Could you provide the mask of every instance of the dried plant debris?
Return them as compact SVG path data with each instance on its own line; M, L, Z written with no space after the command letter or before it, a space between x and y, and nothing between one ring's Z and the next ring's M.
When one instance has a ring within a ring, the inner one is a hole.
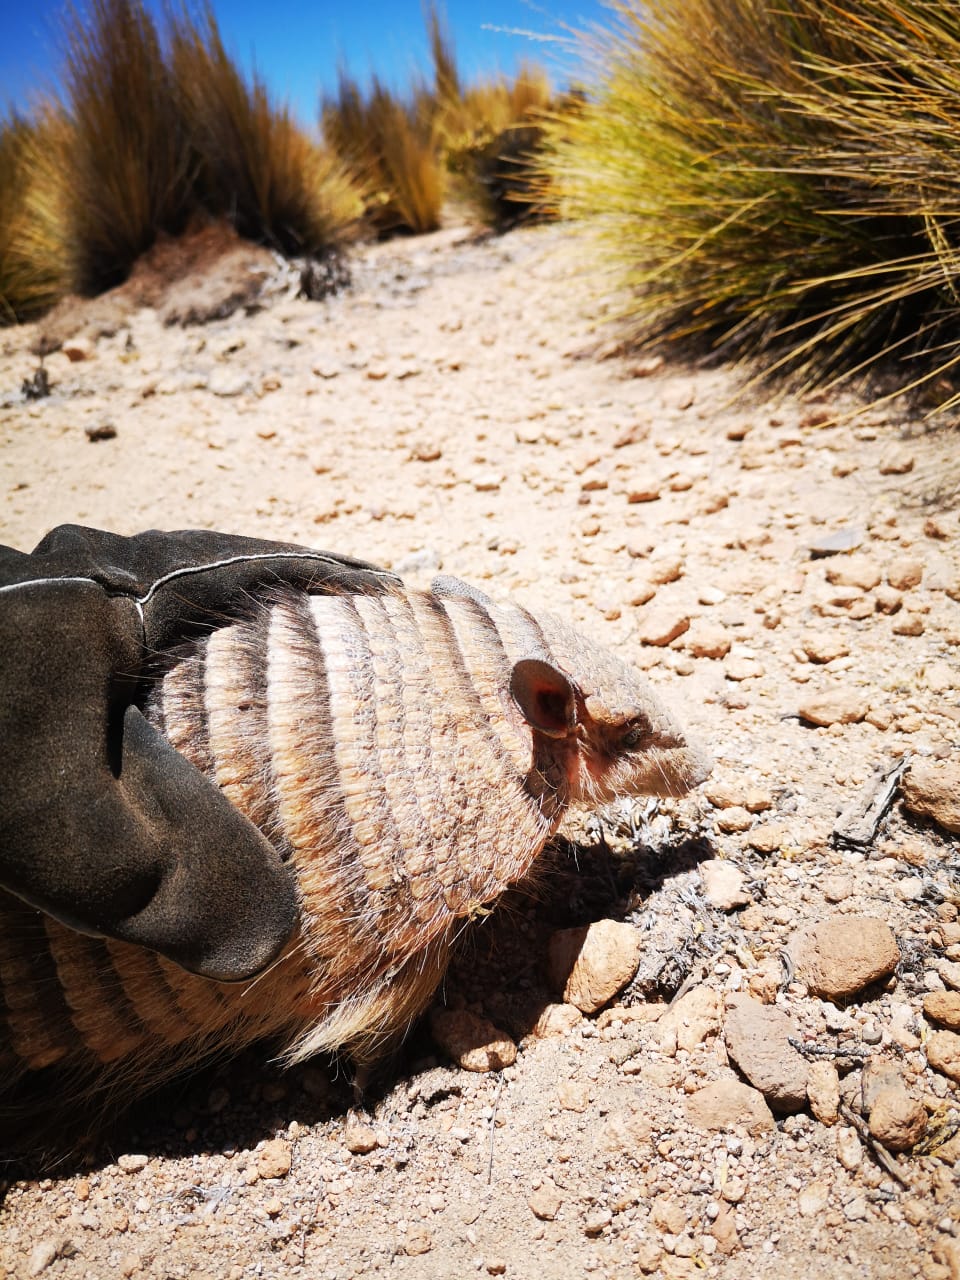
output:
M31 401L41 400L50 395L51 389L49 374L45 366L41 363L30 377L24 378L21 385L21 393L26 401Z
M884 816L893 802L899 782L908 764L908 758L903 758L891 767L876 769L874 776L861 792L840 814L832 832L832 840L837 847L866 848L873 842Z

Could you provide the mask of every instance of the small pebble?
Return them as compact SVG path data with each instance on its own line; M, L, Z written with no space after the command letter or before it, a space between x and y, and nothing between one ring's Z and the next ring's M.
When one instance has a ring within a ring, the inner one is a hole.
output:
M41 1241L34 1247L30 1254L27 1266L28 1275L32 1277L40 1275L56 1259L58 1252L58 1242L49 1238Z
M402 1246L405 1253L409 1256L420 1256L430 1251L433 1245L433 1238L426 1229L418 1225L410 1228L404 1238Z
M855 995L866 987L893 972L900 959L900 952L892 931L885 922L873 917L848 915L833 917L807 928L791 940L789 948L795 964L797 975L813 993L833 999L844 999Z
M830 1185L824 1181L817 1180L811 1182L799 1192L797 1199L797 1206L802 1217L813 1217L821 1214L828 1204L830 1196Z
M839 1075L835 1064L826 1060L814 1060L807 1066L807 1092L811 1111L815 1118L825 1125L830 1126L836 1123L839 1117L840 1089Z
M846 1127L839 1129L836 1140L838 1159L845 1169L851 1172L860 1166L863 1153L862 1145L859 1138L854 1130Z
M732 641L730 636L722 625L702 622L697 622L691 628L684 639L684 646L693 657L713 659L723 658L729 653Z
M266 1141L257 1153L257 1171L262 1178L283 1178L289 1173L292 1162L292 1154L290 1144L284 1139L278 1138Z
M869 709L869 704L860 693L851 690L835 689L810 696L797 708L801 718L815 725L825 727L830 725L855 723L864 719Z
M798 1033L788 1016L781 1010L744 995L738 995L729 1002L724 1018L724 1038L728 1054L747 1079L763 1094L766 1100L776 1111L795 1112L807 1103L807 1069L805 1061L791 1043Z
M929 818L951 833L960 834L960 761L954 760L935 761L927 759L914 759L900 783L904 806L912 812Z
M742 1125L748 1133L757 1134L775 1128L772 1114L761 1093L757 1090L732 1078L724 1078L703 1087L685 1100L684 1106L689 1123L695 1128L707 1131L721 1130Z
M116 427L111 423L105 422L98 424L89 426L84 429L87 440L93 443L115 439L118 433Z
M901 1086L879 1090L870 1111L869 1126L871 1135L893 1153L910 1150L923 1136L927 1127L927 1114L922 1104L909 1097L905 1089Z
M547 1178L531 1195L528 1200L528 1205L532 1212L538 1219L546 1221L553 1221L557 1216L562 1205L562 1198L554 1182Z
M665 647L689 629L690 623L688 616L655 606L649 609L644 609L639 618L637 628L637 637L640 643L657 647Z
M829 562L826 569L826 577L828 582L835 586L856 586L865 591L873 590L881 581L882 575L879 566L867 557L851 555L839 557Z
M894 562L888 567L886 576L888 584L897 591L902 592L918 586L923 579L924 566L923 561L903 558Z
M435 1007L431 1012L430 1021L431 1032L436 1043L463 1069L480 1073L498 1071L514 1063L517 1055L517 1047L512 1039L488 1020L464 1010L453 1010Z
M704 896L709 904L716 909L728 912L747 904L752 900L745 888L745 877L742 871L730 862L719 859L710 859L700 864L700 873L703 884Z
M360 1120L355 1114L350 1114L344 1127L344 1143L348 1151L354 1154L367 1154L377 1148L378 1140L375 1132L371 1127Z
M587 927L560 931L553 935L549 944L549 974L555 989L562 990L564 1000L586 1013L596 1012L612 999L630 980L636 972L644 942L643 935L631 925L613 920L601 920Z
M612 1222L613 1216L609 1209L595 1209L586 1216L583 1223L583 1232L588 1236L596 1236L601 1234L608 1225Z
M952 1080L960 1082L960 1035L950 1031L934 1031L928 1036L925 1046L927 1060L930 1066Z
M906 474L913 470L914 464L914 458L911 453L897 446L893 446L884 452L878 464L878 469L881 475L897 475Z
M952 1031L960 1031L960 992L955 990L929 992L923 998L923 1008L925 1016Z
M835 633L827 632L812 632L804 635L801 639L801 646L811 662L826 664L849 653L849 647L842 637Z

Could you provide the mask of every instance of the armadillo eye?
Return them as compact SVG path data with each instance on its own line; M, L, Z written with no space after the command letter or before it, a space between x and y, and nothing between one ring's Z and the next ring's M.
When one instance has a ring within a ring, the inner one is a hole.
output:
M624 733L621 738L621 746L628 749L637 748L649 734L649 726L643 722L634 722Z

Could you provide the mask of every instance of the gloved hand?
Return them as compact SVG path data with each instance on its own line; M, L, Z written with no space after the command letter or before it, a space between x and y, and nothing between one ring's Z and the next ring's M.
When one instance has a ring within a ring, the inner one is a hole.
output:
M358 586L376 591L388 577L359 561L294 546L203 531L149 532L130 538L77 526L55 528L30 555L0 546L0 889L8 890L74 929L145 945L203 976L235 981L256 974L278 954L296 924L298 901L292 877L262 834L143 718L144 669L158 651L231 620L257 590L282 583L320 592Z

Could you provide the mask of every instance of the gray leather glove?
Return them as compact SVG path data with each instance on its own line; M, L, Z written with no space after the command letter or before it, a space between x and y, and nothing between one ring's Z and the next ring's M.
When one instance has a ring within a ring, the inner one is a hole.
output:
M357 560L293 546L203 531L147 532L130 538L77 526L55 528L30 555L0 546L0 889L8 890L74 929L145 945L199 974L221 980L239 980L257 973L277 955L297 923L298 899L292 877L262 834L143 718L144 674L157 654L199 632L220 626L242 611L251 594L277 583L315 592L359 587L375 591L389 576Z

